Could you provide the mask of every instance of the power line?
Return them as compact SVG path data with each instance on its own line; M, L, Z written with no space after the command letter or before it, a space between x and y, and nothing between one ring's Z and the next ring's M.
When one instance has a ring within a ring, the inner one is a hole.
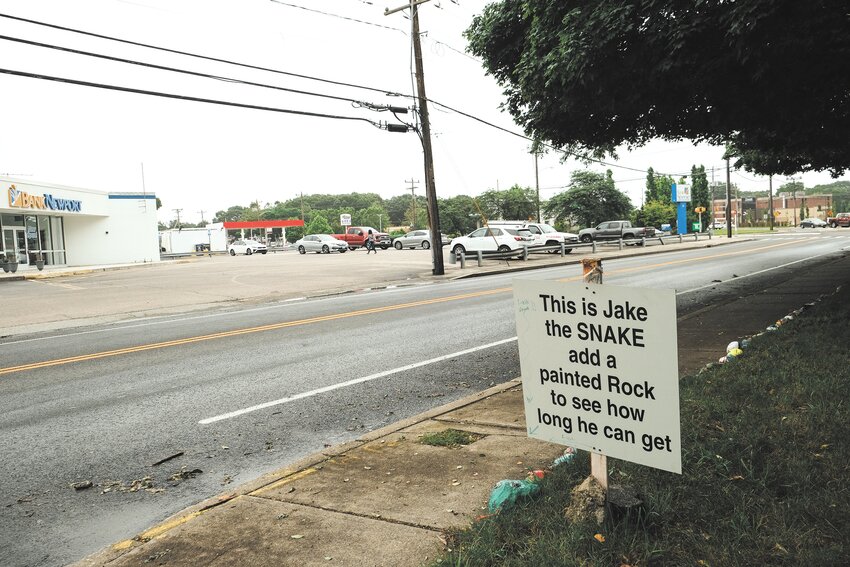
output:
M335 115L288 109L255 105L189 96L111 85L25 72L0 68L0 73L17 76L45 80L116 91L188 101L258 110L305 116L354 121L363 121L380 128L381 124L365 118Z
M145 67L227 82L277 90L299 94L348 102L358 105L371 107L375 106L354 99L278 86L204 73L128 59L39 42L4 35L0 35L0 40L15 42L96 58Z
M414 98L413 96L388 90L331 80L264 67L157 46L86 31L6 14L0 12L0 17L83 35L190 57L279 74L331 84L382 93L389 96L396 96L408 98ZM507 129L427 97L427 101L463 116L512 135L533 142L532 138ZM640 172L644 170L612 163L558 148L541 142L543 146L581 160L600 164L605 166ZM659 172L660 175L680 176L685 174L675 174ZM171 95L170 98L182 98L178 95ZM341 117L345 119L353 120L357 118ZM188 101L192 97L181 97ZM43 78L34 74L33 78ZM253 108L249 104L242 107ZM88 86L97 86L96 82ZM360 119L375 124L367 119ZM63 79L49 79L58 80L63 83ZM82 82L77 82L73 84L85 84ZM69 79L64 82L74 82ZM218 104L228 104L223 101ZM237 102L233 106L240 106ZM200 103L205 99L199 99ZM278 0L271 0L280 3Z
M370 22L319 10L289 3L278 0L270 0L274 3L280 4L285 6L299 9L341 19L363 24L394 31L407 35L407 32L401 29Z
M410 98L411 96L389 90L343 82L254 65L208 56L147 44L124 39L39 21L0 13L0 17L87 36L170 53L252 69L331 84L382 93L391 96L398 96Z

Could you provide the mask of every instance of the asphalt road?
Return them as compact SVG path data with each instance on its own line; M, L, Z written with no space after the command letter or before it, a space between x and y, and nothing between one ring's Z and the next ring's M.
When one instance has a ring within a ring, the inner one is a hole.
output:
M519 374L510 288L512 278L579 279L580 267L572 266L428 284L422 278L410 286L314 299L249 305L9 337L0 342L0 440L4 455L0 467L0 563L7 565L62 565L136 533L188 505L335 443L513 378ZM802 270L820 270L850 245L850 234L830 232L776 236L728 246L606 261L606 284L676 288L679 315L768 287ZM91 482L93 487L75 491L72 483Z

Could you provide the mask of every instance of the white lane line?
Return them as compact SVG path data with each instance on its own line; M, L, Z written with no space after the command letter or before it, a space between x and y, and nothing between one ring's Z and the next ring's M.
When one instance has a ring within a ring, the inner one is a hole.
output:
M204 425L240 416L252 412L306 398L354 385L370 381L435 363L447 360L486 349L516 341L518 337L514 336L510 338L475 347L449 354L359 378L305 392L288 397L268 402L201 420L197 423Z

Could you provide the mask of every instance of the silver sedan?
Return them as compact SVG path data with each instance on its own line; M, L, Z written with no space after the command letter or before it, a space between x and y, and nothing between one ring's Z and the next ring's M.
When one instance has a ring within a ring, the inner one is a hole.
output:
M348 244L327 234L314 234L312 235L307 235L295 242L295 246L300 254L306 254L307 252L324 253L329 253L333 251L337 251L344 254L348 249Z
M431 246L431 235L429 230L414 230L404 235L397 237L393 240L393 245L397 250L401 250L404 248L409 248L411 249L419 247L423 249L429 249ZM442 234L442 245L448 244L448 239L446 235Z

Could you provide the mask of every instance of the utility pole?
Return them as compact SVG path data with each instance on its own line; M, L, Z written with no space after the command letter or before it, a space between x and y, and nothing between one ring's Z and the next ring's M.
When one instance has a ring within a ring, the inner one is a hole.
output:
M303 192L300 193L301 213L301 219L303 223L305 219L304 213L304 209Z
M418 97L418 103L421 126L421 133L420 137L423 146L426 192L432 240L435 245L431 246L433 262L432 275L444 275L443 248L435 243L442 243L442 240L435 184L435 177L430 132L429 118L425 88L424 74L420 36L419 13L419 5L429 0L409 0L407 7L411 11L412 29L412 39L414 51ZM405 8L399 8L394 10L385 9L385 16Z
M420 181L414 180L411 177L411 180L405 180L405 182L410 184L410 188L412 196L412 229L416 229L416 206L415 189L418 188L414 185Z
M536 201L537 215L537 222L541 223L540 199L539 176L538 168L539 154L537 146L535 141L534 151L535 177L536 191L537 197Z
M727 234L728 239L732 237L732 223L731 216L732 212L731 197L731 183L730 162L730 158L726 157L726 212Z
M772 173L769 177L769 221L770 231L774 231L774 211L773 202L772 179Z
M183 209L172 209L176 214L176 222L178 230L179 230L180 226L180 213L181 213Z
M201 217L201 223L205 223L204 215L205 211L203 210L201 210L197 212L199 212Z

